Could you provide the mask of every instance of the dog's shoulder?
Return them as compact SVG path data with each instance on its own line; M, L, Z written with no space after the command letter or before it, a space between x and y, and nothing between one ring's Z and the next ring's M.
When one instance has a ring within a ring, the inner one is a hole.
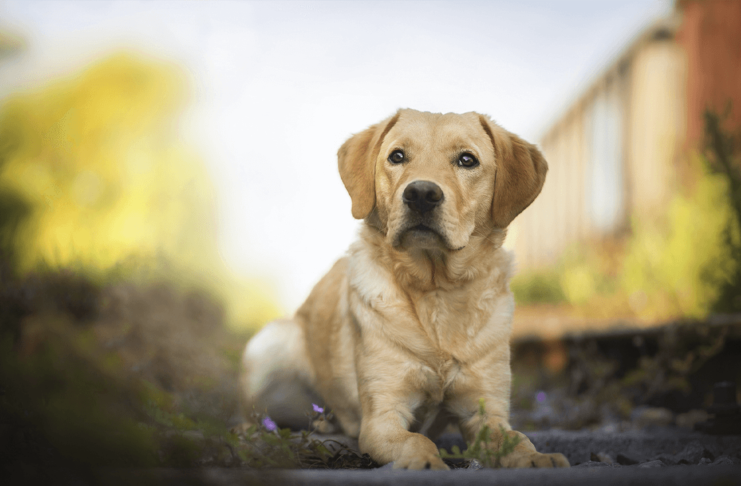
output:
M336 261L332 267L314 287L306 300L296 313L297 317L302 318L308 322L319 321L327 321L337 312L343 290L346 288L348 264L348 257L344 257Z

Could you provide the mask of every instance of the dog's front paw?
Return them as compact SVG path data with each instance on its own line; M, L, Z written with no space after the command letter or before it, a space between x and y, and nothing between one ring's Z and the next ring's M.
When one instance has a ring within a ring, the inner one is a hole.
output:
M501 465L506 468L555 468L570 467L569 461L563 454L557 453L549 453L545 454L536 452L520 452L514 451L501 459Z
M438 455L427 453L420 453L416 454L403 455L394 461L393 466L394 469L399 469L420 470L424 469L441 470L449 470L449 468Z

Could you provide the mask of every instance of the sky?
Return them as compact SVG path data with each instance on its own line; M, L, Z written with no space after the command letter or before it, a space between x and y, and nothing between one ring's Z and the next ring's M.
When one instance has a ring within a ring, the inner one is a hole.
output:
M336 170L336 151L347 138L405 106L429 112L484 112L509 130L533 141L585 86L638 32L673 8L669 0L360 1L132 1L0 0L0 28L20 34L27 41L24 53L0 65L0 97L80 68L122 47L180 64L192 85L192 101L183 121L182 136L200 150L215 183L219 200L219 246L224 261L238 274L263 278L273 286L286 312L296 310L316 282L354 240L359 223L351 218L350 201Z

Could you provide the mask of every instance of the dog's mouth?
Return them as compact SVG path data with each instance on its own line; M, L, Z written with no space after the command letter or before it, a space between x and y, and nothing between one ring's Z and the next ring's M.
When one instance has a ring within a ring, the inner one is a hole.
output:
M455 252L463 249L466 245L454 245L446 228L439 219L430 214L422 215L407 213L400 225L390 231L387 235L391 237L390 241L393 248L403 251L416 249L427 250L440 250L446 252Z
M423 224L419 224L417 225L412 227L406 230L407 231L413 231L428 232L436 234L440 236L438 232L428 226L427 226Z
M401 232L400 236L402 240L409 237L416 238L435 238L440 240L444 242L445 239L442 233L438 230L427 224L420 223L409 227L405 229Z
M429 225L423 223L419 223L408 227L399 232L394 242L394 246L398 248L409 249L415 248L422 249L449 249L448 241L439 230Z

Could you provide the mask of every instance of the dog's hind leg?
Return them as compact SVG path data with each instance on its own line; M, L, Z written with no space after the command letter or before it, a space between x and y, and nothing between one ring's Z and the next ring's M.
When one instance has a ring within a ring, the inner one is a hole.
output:
M242 413L248 422L235 428L237 432L245 430L250 425L249 420L255 413L266 414L280 427L287 427L295 430L307 428L310 424L310 415L312 411L312 403L321 404L321 400L314 390L312 384L314 380L313 371L308 358L303 330L299 324L289 319L272 322L265 327L248 342L242 360L242 372L240 380Z

